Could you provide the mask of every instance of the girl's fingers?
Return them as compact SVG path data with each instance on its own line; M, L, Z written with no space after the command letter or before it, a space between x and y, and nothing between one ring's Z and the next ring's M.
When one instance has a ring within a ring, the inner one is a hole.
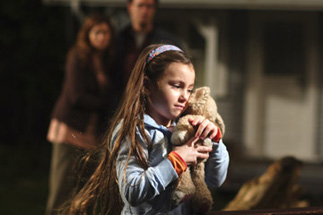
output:
M208 159L209 157L209 152L213 151L212 150L212 147L200 146L198 146L197 151L198 151L197 158L202 159Z
M212 124L208 124L203 131L203 132L200 136L201 139L205 139L206 137L210 137L214 132L214 126L213 128Z
M201 153L203 154L199 154L197 157L200 159L208 159L209 158L209 154L207 153L208 154Z
M204 146L199 146L198 145L197 150L199 153L205 153L203 154L208 153L212 151L212 147Z
M188 146L194 146L195 144L199 139L199 137L194 137L194 136L187 142Z
M198 125L197 132L196 130L195 137L199 137L200 139L204 139L208 136L211 140L212 139L216 136L218 130L216 125L208 120L201 116L199 117L192 117L187 120L194 126Z
M202 122L204 118L200 116L196 116L198 117L192 117L188 118L188 120L191 124L191 125L195 126Z
M214 137L215 138L217 134L217 130L213 132L211 133L213 134L209 135L209 137L212 141Z
M200 123L200 124L196 132L196 136L195 134L196 137L201 137L202 139L206 137L207 135L208 137L208 133L206 133L206 135L205 136L201 135L205 132L205 130L209 124L210 122L209 120L205 119ZM206 132L208 132L210 131L209 128L208 128Z
M218 132L218 127L214 124L212 123L209 134L208 133L208 137L212 140L217 136Z
M181 146L177 146L172 149L181 156L187 164L188 165L196 165L197 161L197 159L207 159L209 156L209 152L213 151L212 150L212 147L205 146L201 146L196 144L200 139L199 137L192 137L187 143Z

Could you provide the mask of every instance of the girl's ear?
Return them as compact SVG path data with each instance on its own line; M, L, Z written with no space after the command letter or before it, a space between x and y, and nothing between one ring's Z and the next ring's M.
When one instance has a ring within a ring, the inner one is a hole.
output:
M144 80L144 95L149 96L151 91L151 80L147 77L145 75Z

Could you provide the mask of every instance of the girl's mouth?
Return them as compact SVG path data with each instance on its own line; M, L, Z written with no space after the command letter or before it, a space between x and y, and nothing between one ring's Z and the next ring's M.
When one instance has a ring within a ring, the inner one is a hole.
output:
M176 108L183 110L185 107L184 105L175 105Z

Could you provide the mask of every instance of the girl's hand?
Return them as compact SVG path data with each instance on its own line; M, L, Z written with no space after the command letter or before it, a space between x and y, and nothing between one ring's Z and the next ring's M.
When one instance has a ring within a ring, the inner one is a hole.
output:
M193 137L185 144L180 146L176 146L172 149L178 154L179 154L189 167L189 165L196 165L197 161L197 159L207 159L209 156L209 152L213 151L212 150L212 147L204 146L199 146L195 144L199 139L198 137Z
M188 119L192 126L198 126L198 128L195 134L195 137L198 138L202 139L202 140L208 137L213 140L217 135L218 131L218 127L212 122L205 118L201 116L196 116L198 117L193 117Z

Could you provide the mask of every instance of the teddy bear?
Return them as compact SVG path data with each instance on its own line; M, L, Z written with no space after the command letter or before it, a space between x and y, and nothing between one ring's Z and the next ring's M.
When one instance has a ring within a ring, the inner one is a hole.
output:
M181 145L185 143L195 135L196 129L189 123L188 118L193 118L198 116L202 116L214 123L219 127L222 137L225 131L225 126L222 117L219 115L215 101L211 96L209 87L200 87L193 92L188 101L187 107L175 127L171 137L171 143L175 146ZM187 168L187 170L180 175L178 179L177 184L172 196L172 202L174 207L189 198L192 198L193 206L192 204L193 210L196 214L206 214L213 205L212 195L205 182L205 173L204 168L206 160L198 160L197 165ZM209 146L212 146L212 140L208 137L203 140L198 140L197 144Z

